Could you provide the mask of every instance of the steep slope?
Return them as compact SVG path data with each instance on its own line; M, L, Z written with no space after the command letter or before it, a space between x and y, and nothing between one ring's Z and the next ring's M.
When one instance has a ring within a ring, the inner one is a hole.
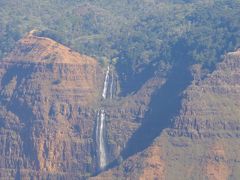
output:
M99 65L95 59L81 55L62 45L48 38L35 36L33 31L18 42L13 50L2 62L0 66L0 139L1 143L0 148L0 178L9 178L13 177L26 179L42 177L44 179L49 178L53 179L57 178L68 179L84 179L104 169L104 166L109 166L118 158L132 136L142 123L145 114L148 110L151 97L154 91L165 83L165 75L151 77L135 94L124 97L118 97L119 87L118 77L113 66L109 65L109 69ZM103 167L101 164L101 149L105 150L105 162ZM104 110L104 116L99 116ZM102 127L101 134L99 130L100 125ZM106 90L104 97L101 94ZM99 144L101 140L101 147Z
M218 65L215 71L207 76L204 80L195 79L189 87L185 90L180 113L174 118L174 127L170 129L165 129L160 136L156 138L152 145L143 151L132 156L116 167L99 175L94 179L103 179L109 177L112 179L184 179L206 179L215 180L238 179L240 175L240 158L239 153L240 145L239 141L240 113L239 109L240 105L240 70L240 50L226 55L224 61Z
M96 64L95 60L89 57L80 54L71 50L71 49L64 46L51 39L43 37L40 37L34 36L34 34L36 30L32 30L26 37L20 40L12 51L4 60L5 61L17 62L21 62L44 63L53 63L74 64L82 64L80 65L87 64L85 65L92 64Z
M95 108L100 97L99 88L102 88L103 73L100 68L95 59L81 55L58 43L50 39L38 37L29 34L18 42L14 50L1 62L0 73L1 82L0 89L0 123L1 121L0 138L1 143L0 150L0 165L1 171L0 175L1 179L13 177L21 177L25 179L32 177L41 177L45 178L50 177L64 177L70 174L73 178L78 177L85 176L89 173L93 172L97 165L97 161L94 157L95 145L91 135L94 134Z

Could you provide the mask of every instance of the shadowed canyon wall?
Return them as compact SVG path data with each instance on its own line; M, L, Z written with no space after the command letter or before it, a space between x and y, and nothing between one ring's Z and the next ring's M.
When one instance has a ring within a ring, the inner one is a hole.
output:
M179 177L207 179L223 179L239 177L239 132L239 114L240 55L239 51L227 54L223 62L218 65L216 70L202 79L191 73L188 65L179 63L163 71L155 71L145 79L143 84L133 93L125 96L119 96L119 78L113 66L106 67L99 65L94 58L81 55L62 45L50 39L36 36L29 34L19 41L11 53L2 60L0 67L0 160L0 178L31 179L85 179L96 174L96 179L128 179L144 179L148 178L173 179ZM100 145L104 147L105 161L104 165L100 166ZM104 118L98 116L104 111ZM100 126L104 127L99 131Z

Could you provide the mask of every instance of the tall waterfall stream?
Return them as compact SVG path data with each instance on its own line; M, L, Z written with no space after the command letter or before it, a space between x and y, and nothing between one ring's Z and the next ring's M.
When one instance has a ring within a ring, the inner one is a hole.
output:
M106 167L107 163L107 158L105 146L105 138L104 134L105 130L105 118L106 116L105 111L103 107L101 107L97 114L97 119L96 134L96 138L98 149L99 163L99 167L100 169L104 169ZM106 100L108 98L112 99L113 97L113 71L110 75L110 66L108 66L105 77L104 84L103 88L102 95L103 100ZM110 77L111 75L111 79Z

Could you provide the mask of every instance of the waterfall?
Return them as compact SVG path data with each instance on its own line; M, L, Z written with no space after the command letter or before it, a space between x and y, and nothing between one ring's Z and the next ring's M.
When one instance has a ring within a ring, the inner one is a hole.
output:
M107 95L107 91L109 82L109 76L110 68L109 65L105 76L104 86L102 94L103 99L106 99Z
M104 127L105 115L105 111L102 109L98 111L97 116L97 122L96 133L96 137L99 153L99 165L100 169L104 169L104 168L106 165L106 153L105 149L104 134Z
M100 123L100 130L99 134L100 138L100 144L99 148L100 154L100 168L105 168L106 164L106 156L105 145L103 132L104 128L105 115L105 111L103 110L101 110Z
M113 70L112 72L111 79L110 92L110 98L113 99L113 81L114 83L113 74Z
M105 146L104 132L105 130L105 118L106 114L104 109L102 108L101 107L97 114L97 118L96 135L96 139L98 147L99 157L99 165L100 169L104 169L106 167L107 163L106 151ZM111 78L112 78L111 82L110 91L107 89L109 89L110 73L110 66L108 66L107 71L105 76L104 85L103 89L102 96L104 100L108 98L107 93L110 92L110 98L112 98L113 80L113 72Z

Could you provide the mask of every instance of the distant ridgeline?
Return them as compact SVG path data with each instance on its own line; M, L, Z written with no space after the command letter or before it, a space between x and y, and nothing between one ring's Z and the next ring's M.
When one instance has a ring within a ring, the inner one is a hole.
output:
M176 61L176 51L184 52L188 57L188 61L204 63L209 65L214 64L225 51L234 50L235 47L239 47L240 42L239 38L240 25L238 15L240 12L240 4L237 0L207 1L163 1L159 2L149 1L131 1L123 0L117 3L105 0L95 1L59 1L55 2L51 1L37 2L32 3L28 0L21 2L15 0L1 2L0 11L1 18L0 25L0 57L10 51L16 41L21 37L32 29L36 28L42 30L35 33L38 36L48 37L69 46L82 53L98 57L106 56L111 57L118 56L122 61L118 62L131 66L134 72L139 72L143 65L162 60L173 63ZM9 14L11 14L10 20L4 21L9 18Z
M240 0L162 0L158 1L150 0L123 0L119 1L101 0L52 0L38 1L0 0L0 142L0 179L38 177L45 179L70 179L85 179L115 166L112 176L133 174L132 179L138 179L137 176L150 177L149 175L165 176L174 179L188 175L189 179L200 177L203 173L218 176L218 172L225 172L225 176L239 177L239 157L234 153L239 151L239 126L237 122L239 115L239 66L239 51L234 50L240 46ZM235 52L229 54L225 56L226 52ZM231 169L234 165L237 169Z
M84 54L96 57L118 58L117 69L120 73L120 81L123 86L129 86L139 79L142 79L142 83L130 88L122 94L127 94L133 92L143 84L152 73L148 72L159 71L159 63L174 64L178 62L186 61L190 64L200 63L211 70L225 52L233 51L240 46L240 24L238 16L240 13L240 2L236 0L206 1L195 0L193 1L162 1L158 2L150 1L131 1L123 0L116 3L107 0L93 1L46 1L30 2L30 0L20 1L14 0L12 1L1 1L0 12L0 58L6 55L13 47L16 41L32 29L40 29L34 34L41 37L48 37L70 47L75 50ZM11 13L10 21L8 20Z
M32 34L39 37L46 37L54 40L62 44L66 44L66 41L62 34L57 31L52 30L50 29L46 29L48 30L39 31L37 30Z

